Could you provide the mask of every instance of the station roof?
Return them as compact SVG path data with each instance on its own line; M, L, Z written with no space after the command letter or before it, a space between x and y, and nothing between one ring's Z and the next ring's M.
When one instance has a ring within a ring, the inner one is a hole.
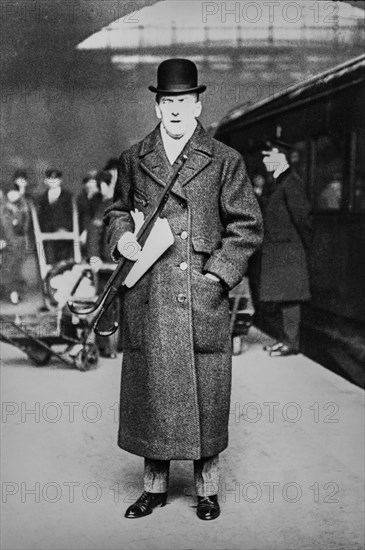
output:
M327 95L331 92L334 82L338 85L344 86L351 79L352 84L354 78L360 82L365 80L365 53L355 58L289 87L279 92L251 105L246 104L233 109L215 126L215 131L218 132L222 130L228 125L230 128L242 125L242 121L250 122L250 114L253 113L256 118L264 116L268 109L271 111L285 109L291 104L305 99L315 93L317 96L322 93Z
M207 2L203 0L186 0L178 2L174 0L163 0L126 16L122 16L83 41L78 48L87 50L100 49L131 51L169 46L176 44L209 44L210 48L238 44L243 47L260 43L291 41L315 41L324 42L333 40L333 29L341 33L342 42L350 41L353 33L353 28L364 22L364 11L349 3L341 2L320 2L312 3L307 1L291 2L275 2L257 3L245 0L238 2ZM153 61L153 56L148 55L142 60L147 63Z
M105 37L111 25L113 29L124 20L124 30L137 36L141 31L134 27L130 27L133 23L130 19L139 19L138 26L149 22L155 24L161 16L162 25L167 28L173 17L177 18L176 30L179 25L192 25L192 13L188 8L189 1L174 2L175 11L163 13L167 3L154 0L92 0L0 0L1 15L0 19L1 31L0 35L1 45L1 69L3 81L17 84L33 78L36 83L48 78L52 79L57 73L63 75L72 70L80 52L76 46L81 45L85 53L93 48L93 40L100 40L99 30ZM365 1L350 1L345 4L338 1L342 23L347 16L357 21L364 15ZM214 26L216 15L207 18L207 24ZM195 0L192 4L192 10L202 5L200 0ZM137 54L139 50L132 41L132 54ZM206 2L206 4L218 5L225 4L220 2ZM185 35L189 41L193 38L193 34ZM317 2L313 4L332 4L328 2ZM168 35L161 32L161 40ZM325 15L331 17L330 10ZM138 16L133 15L138 10ZM127 38L126 31L123 38Z

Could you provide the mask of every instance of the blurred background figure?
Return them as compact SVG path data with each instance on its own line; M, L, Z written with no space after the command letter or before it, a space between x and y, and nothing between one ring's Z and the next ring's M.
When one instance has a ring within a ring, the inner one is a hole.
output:
M87 230L98 206L98 204L101 200L100 192L97 181L97 173L93 175L90 174L83 179L82 184L82 189L78 195L76 200L78 215L80 236L80 240L82 248L82 255L85 256L86 252Z
M48 189L44 193L39 200L38 213L40 228L42 232L72 231L73 225L73 213L72 196L70 192L62 188L62 172L57 169L48 169L45 174L45 178L44 182ZM73 258L73 249L72 244L68 241L51 241L45 243L45 252L47 264L55 264L61 261Z
M119 162L117 158L110 158L103 169L103 171L106 171L110 173L112 177L111 184L114 194L114 190L118 175L118 166Z
M14 188L16 188L21 196L27 199L30 198L29 183L27 172L24 170L18 169L20 170L16 170L13 176L13 180Z
M27 248L27 239L29 232L30 219L29 208L25 198L25 185L17 185L14 180L10 188L5 197L2 194L1 201L1 246L2 252L1 275L1 284L7 296L13 304L18 304L21 300L22 295L25 289L25 281L23 271L24 262L26 258Z
M252 180L253 190L261 208L262 210L265 189L265 185L266 181L264 176L262 174L258 173L252 177Z
M88 225L90 219L93 217L98 198L95 199L99 193L98 182L97 184L96 176L87 176L83 179L82 184L82 189L77 197L77 206L78 210L79 220L80 234L84 231Z
M30 191L29 179L26 171L21 169L16 170L13 176L13 185L14 189L18 191L20 197L18 205L26 212L27 221L25 229L25 245L27 249L29 249L34 240L33 236L31 219L30 210L30 204L32 200L32 195Z
M111 269L104 265L112 262L109 252L109 248L106 237L106 228L103 221L103 215L106 208L111 205L113 201L114 187L112 174L108 171L103 170L96 177L100 198L95 208L93 216L90 220L87 229L86 254L92 268L97 274L97 294L100 294L103 290L107 281L111 274ZM117 335L105 337L96 336L96 342L101 356L112 358L116 358L117 342ZM119 319L120 307L116 300L104 316L100 325L101 330L105 330L111 327L114 321Z
M305 187L299 175L289 164L288 160L291 147L280 141L280 147L271 146L268 150L262 152L264 156L263 162L268 172L272 174L274 183L273 190L268 199L264 211L264 239L262 248L259 293L260 301L277 305L276 311L279 315L278 324L280 328L279 339L274 345L264 347L273 356L284 356L297 354L299 350L301 303L310 299L309 277L307 263L307 252L311 242L312 234L312 227L311 206L306 195Z
M342 187L341 174L334 174L333 179L329 182L326 185L322 191L317 198L317 208L321 210L339 210L342 205Z

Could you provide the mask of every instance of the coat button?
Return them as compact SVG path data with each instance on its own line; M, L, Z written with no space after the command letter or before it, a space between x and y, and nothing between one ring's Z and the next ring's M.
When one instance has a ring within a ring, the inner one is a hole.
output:
M179 303L183 303L186 302L187 298L188 297L184 294L181 293L177 295L177 300Z
M188 264L186 262L182 262L179 267L180 267L181 270L184 271L188 269Z
M187 231L182 231L181 235L180 236L182 240L186 240L188 236L188 235Z

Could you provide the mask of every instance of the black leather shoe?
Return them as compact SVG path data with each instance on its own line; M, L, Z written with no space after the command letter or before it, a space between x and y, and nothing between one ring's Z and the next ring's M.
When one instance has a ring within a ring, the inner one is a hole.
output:
M140 518L151 514L154 508L160 505L162 507L166 505L167 496L167 492L163 493L152 493L144 491L137 501L129 507L125 513L125 518Z
M275 342L275 343L271 345L267 345L263 346L263 350L268 352L275 351L280 348L284 345L282 342Z
M284 356L297 355L300 351L284 344L279 348L277 349L272 349L269 353L270 357Z
M205 520L213 520L219 517L220 513L220 508L217 495L213 495L206 497L199 497L198 495L197 515L200 519Z

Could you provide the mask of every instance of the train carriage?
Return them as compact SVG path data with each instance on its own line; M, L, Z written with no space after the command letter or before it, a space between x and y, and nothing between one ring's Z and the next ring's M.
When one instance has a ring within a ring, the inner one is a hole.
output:
M301 348L303 352L359 385L364 386L365 354L365 108L365 54L288 88L260 102L232 110L216 127L214 137L238 150L245 158L251 178L263 171L261 151L266 140L276 138L295 145L297 151L292 159L304 179L313 208L315 233L309 261L310 265L312 299L303 312ZM264 315L257 318L266 319Z

